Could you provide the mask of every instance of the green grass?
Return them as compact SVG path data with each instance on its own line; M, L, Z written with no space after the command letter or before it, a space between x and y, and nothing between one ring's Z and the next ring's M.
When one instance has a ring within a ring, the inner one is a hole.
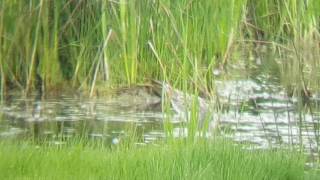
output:
M109 148L101 146L86 145L80 142L62 146L53 146L43 145L37 146L31 143L10 143L2 142L0 148L0 173L1 179L108 179L218 179L242 179L246 180L251 179L288 179L292 180L297 179L302 179L304 175L304 160L303 156L296 152L280 150L244 150L240 146L236 146L232 143L222 140L211 141L188 143L177 142L157 145L149 145L140 147L132 146L122 146Z
M212 72L215 68L224 66L241 45L242 40L270 42L283 46L295 51L291 44L300 44L304 41L313 42L316 47L319 37L319 27L320 3L316 0L301 1L297 0L284 1L276 0L265 0L257 2L253 0L217 0L213 1L201 0L196 1L190 0L173 1L167 0L134 0L106 1L102 0L90 1L76 1L66 0L58 1L39 0L21 1L1 0L0 7L0 59L1 91L5 92L6 86L14 86L24 90L34 89L36 73L40 75L47 90L59 88L66 84L70 84L75 88L82 88L90 91L91 96L97 87L104 86L113 86L137 84L152 79L166 80L175 86L188 91L196 89L212 91L214 78Z
M234 41L234 37L238 34L241 21L245 16L246 0L233 0L229 1L217 0L213 2L204 0L196 1L187 0L179 1L158 0L108 1L101 0L93 1L77 1L63 0L58 2L45 0L33 0L26 2L2 0L0 4L0 64L2 89L9 85L18 87L23 90L34 88L36 74L40 75L44 82L44 86L48 89L60 87L66 84L71 84L76 88L86 88L91 90L91 94L97 85L101 84L122 85L134 84L151 79L165 79L184 89L195 81L200 81L204 84L212 84L212 71L219 62L224 61L230 52L230 48Z

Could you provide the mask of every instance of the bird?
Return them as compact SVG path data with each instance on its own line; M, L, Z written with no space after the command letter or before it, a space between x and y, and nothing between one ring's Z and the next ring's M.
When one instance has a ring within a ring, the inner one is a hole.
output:
M174 88L169 84L168 83L155 80L153 80L153 87L157 88L158 90L157 91L161 90L161 94L160 96L158 92L157 94L161 97L161 101L165 101L166 99L168 100L171 107L175 112L188 120L189 118L190 120L190 115L191 111L196 111L196 112L198 116L198 124L199 128L203 127L206 120L211 120L212 118L212 109L209 104L208 100L196 95L187 93L188 92L183 92L180 90ZM214 123L214 128L219 125ZM195 103L197 104L192 104Z
M209 100L194 94L187 93L180 90L174 87L168 83L164 81L155 80L151 80L151 83L134 86L123 88L118 90L117 94L118 98L118 102L122 104L123 108L139 110L140 111L146 110L157 111L164 111L165 105L169 105L170 108L183 120L190 122L191 118L191 113L196 113L198 120L198 128L204 128L205 122L213 120L212 113L213 108L212 108ZM208 123L212 123L209 125L210 129L217 128L219 122Z

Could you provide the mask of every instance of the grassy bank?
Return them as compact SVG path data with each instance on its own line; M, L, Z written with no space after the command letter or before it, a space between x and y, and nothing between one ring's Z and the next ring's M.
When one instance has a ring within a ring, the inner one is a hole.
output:
M84 145L84 143L72 143L72 146L67 145L59 147L51 147L43 145L39 146L28 144L1 143L0 150L0 175L2 179L16 179L20 178L39 179L145 179L233 179L297 179L303 179L304 169L304 160L302 156L294 152L265 150L267 151L257 150L247 151L226 141L216 141L214 142L180 143L176 142L172 144L150 145L141 147L127 146L110 148L98 146Z

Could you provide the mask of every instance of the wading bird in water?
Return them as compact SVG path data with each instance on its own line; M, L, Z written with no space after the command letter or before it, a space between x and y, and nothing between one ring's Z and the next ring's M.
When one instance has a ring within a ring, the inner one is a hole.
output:
M187 121L190 121L191 117L191 113L196 113L196 117L198 120L198 126L200 129L203 128L206 121L209 123L209 130L217 129L219 123L217 120L213 121L212 112L213 114L213 108L208 100L196 95L187 93L174 88L168 83L159 81L153 80L151 84L147 85L141 85L120 90L118 93L119 96L123 96L125 94L126 97L124 99L135 99L131 106L128 106L129 108L133 106L140 110L163 110L164 104L168 104L174 112L180 116ZM121 101L127 103L129 102L125 100Z

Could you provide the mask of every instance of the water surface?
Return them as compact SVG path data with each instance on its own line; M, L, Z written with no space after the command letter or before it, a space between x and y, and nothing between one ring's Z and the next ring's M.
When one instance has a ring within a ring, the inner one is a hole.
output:
M236 67L229 67L228 71L223 74L217 74L215 82L216 89L219 100L220 110L215 111L213 121L220 120L220 134L240 143L250 143L259 148L284 147L295 147L302 148L314 160L318 159L319 130L320 112L318 106L320 99L314 94L307 102L303 102L297 98L288 96L287 90L280 83L277 67L259 62L253 67L247 68L246 64L239 63ZM60 95L39 99L36 95L25 97L22 93L10 92L0 106L0 138L4 139L13 138L45 138L51 143L63 143L66 138L78 136L104 140L109 143L115 144L131 135L127 132L135 130L137 134L137 144L148 144L165 137L163 123L165 116L162 112L158 110L135 108L132 104L145 101L138 102L131 97L106 98L102 97L89 99L76 95ZM176 137L185 135L186 129L181 127L181 117L173 117L171 122L174 126L174 133ZM208 136L213 134L209 131ZM151 96L148 100L153 100Z

